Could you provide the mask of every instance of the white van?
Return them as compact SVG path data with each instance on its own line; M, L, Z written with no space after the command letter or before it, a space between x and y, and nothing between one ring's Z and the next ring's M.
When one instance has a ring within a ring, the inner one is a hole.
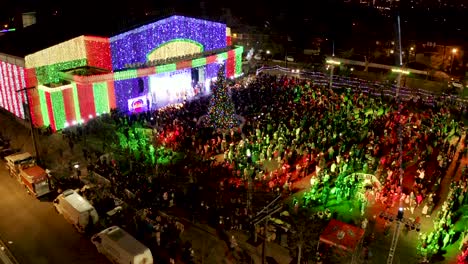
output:
M114 263L121 264L153 264L153 258L150 249L148 248L129 234L124 230L117 226L112 226L94 235L91 239L92 242L96 247L99 253L101 253Z
M53 202L56 209L58 213L62 214L66 220L75 226L79 232L84 232L87 225L88 225L91 220L92 224L96 224L99 219L97 212L93 206L86 199L79 195L76 191L72 190L66 190L56 198Z

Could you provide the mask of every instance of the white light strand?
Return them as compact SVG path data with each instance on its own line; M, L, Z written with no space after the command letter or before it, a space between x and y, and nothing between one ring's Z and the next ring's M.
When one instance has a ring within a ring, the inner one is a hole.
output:
M12 65L13 71L13 80L15 83L15 92L16 100L18 108L18 117L24 119L23 102L23 98L22 93L24 92L18 92L24 87L21 87L20 79L20 75L18 73L18 66L16 65Z
M14 82L15 77L13 74L12 65L7 63L9 81L10 85L10 89L12 94L12 99L14 110L14 114L19 117L20 115L19 108L18 110L18 106L17 95L18 97L17 89L15 85L15 80Z
M76 38L69 40L53 46L32 54L25 56L25 62L26 68L33 68L42 66L46 66L69 61L78 60L86 58L86 45L84 35Z
M10 93L10 89L8 81L8 77L6 63L4 62L2 62L2 70L3 76L4 90L6 91L7 97L7 110L10 112L14 111L13 110L12 101Z
M20 74L21 88L26 88L25 73L25 71L23 67L19 67ZM27 91L20 93L22 94L23 102L28 103L27 94ZM32 107L28 104L28 109L25 110L29 112L30 112L29 108ZM24 119L26 116L23 108L23 113Z
M147 57L148 61L165 60L175 57L191 55L196 54L203 52L203 47L192 42L188 41L184 41L175 41L167 43L163 43L160 47L151 52Z
M20 117L23 119L25 118L24 111L23 102L24 104L23 95L24 91L18 92L23 88L24 88L21 84L21 77L18 71L19 66L14 65L13 68L14 79L16 87L16 92L17 100L19 101L19 105L18 103Z
M0 77L2 92L3 93L4 109L8 110L9 112L9 106L8 101L7 90L6 85L4 80L3 63L0 63Z
M6 97L5 90L3 82L3 75L1 69L1 63L0 65L0 106L5 109L6 109Z

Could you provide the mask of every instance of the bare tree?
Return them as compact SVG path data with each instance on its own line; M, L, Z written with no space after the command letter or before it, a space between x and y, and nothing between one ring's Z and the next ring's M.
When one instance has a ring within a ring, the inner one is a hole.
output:
M291 215L290 221L291 223L291 228L290 232L288 236L288 242L291 254L293 257L297 258L297 263L300 264L304 255L306 257L311 255L316 250L318 243L321 231L325 224L323 220L319 218L315 215L311 215L306 211L301 210L296 214Z

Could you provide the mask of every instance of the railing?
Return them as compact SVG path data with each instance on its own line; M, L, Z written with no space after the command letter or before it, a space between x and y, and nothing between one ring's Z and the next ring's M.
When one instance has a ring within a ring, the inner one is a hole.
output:
M348 89L356 90L376 96L383 95L389 97L395 97L398 90L397 85L384 83L375 81L370 81L362 79L333 75L332 89ZM406 87L400 87L399 92L400 96L406 101L418 96L424 98L425 103L430 104L435 104L435 102L441 98L444 99L459 103L468 104L468 99L464 99L456 95L449 95L439 92L439 93L430 91L423 89L410 89ZM257 75L262 72L277 71L287 74L293 74L298 77L310 80L315 84L323 86L328 86L330 82L330 75L317 71L303 71L298 72L293 69L277 66L270 67L262 67L256 70Z

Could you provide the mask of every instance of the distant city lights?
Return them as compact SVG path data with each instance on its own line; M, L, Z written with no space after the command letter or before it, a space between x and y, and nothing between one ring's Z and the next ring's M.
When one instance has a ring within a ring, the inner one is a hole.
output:
M4 29L0 30L0 33L13 32L17 30L15 28L11 28L9 29Z
M331 59L327 60L326 61L327 64L340 65L341 63L341 62Z
M396 68L392 69L392 72L397 73L406 74L406 75L410 74L410 71L400 69Z

